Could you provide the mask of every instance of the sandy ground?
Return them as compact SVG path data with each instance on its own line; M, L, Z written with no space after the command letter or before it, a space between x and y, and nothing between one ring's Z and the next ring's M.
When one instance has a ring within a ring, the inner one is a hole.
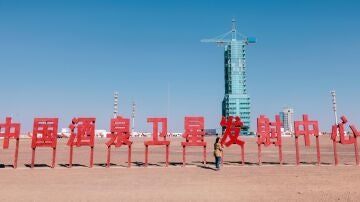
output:
M127 169L127 152L125 148L112 150L112 163L111 168L105 168L106 154L105 140L97 139L95 148L94 167L89 169L89 147L74 148L74 168L67 168L69 149L66 145L66 139L59 139L58 146L56 167L52 169L47 166L51 164L51 150L47 148L41 148L37 150L36 162L37 166L33 169L27 167L31 157L30 140L26 139L21 140L18 166L17 170L11 167L14 148L14 142L11 143L10 149L6 150L0 149L0 201L146 201L293 201L360 201L360 168L355 165L354 147L350 145L338 147L340 162L340 166L333 166L332 143L327 135L320 138L321 150L321 166L316 166L315 140L311 139L312 148L301 147L301 166L295 166L295 148L293 138L283 138L283 145L284 165L278 165L278 149L274 147L263 148L263 166L257 166L257 151L256 138L246 138L245 155L245 167L240 164L240 148L235 145L225 149L224 165L220 171L215 171L212 153L214 138L207 138L208 146L208 164L204 166L202 162L202 148L187 148L187 167L182 167L182 151L180 146L181 138L171 138L170 155L170 166L165 168L165 147L150 147L149 165L146 169L143 164L144 160L144 147L143 142L148 139L133 139L132 167Z

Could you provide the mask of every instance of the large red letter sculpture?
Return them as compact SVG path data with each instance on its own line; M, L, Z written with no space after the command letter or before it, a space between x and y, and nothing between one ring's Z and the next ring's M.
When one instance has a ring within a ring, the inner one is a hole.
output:
M282 150L281 131L281 127L283 124L280 120L280 116L278 115L275 116L275 122L270 122L269 118L267 118L263 115L259 115L261 116L257 119L257 134L258 138L257 142L258 146L258 155L259 165L263 164L262 163L261 156L261 146L262 144L266 147L272 144L279 147L279 161L281 165L282 163Z
M147 122L152 122L153 124L153 140L144 142L145 148L145 166L149 165L148 164L148 146L151 145L166 145L166 166L168 166L169 150L170 141L168 141L166 140L167 130L167 118L149 118L148 117ZM159 135L159 124L162 124L162 129ZM163 140L159 140L158 137L158 136L163 137Z
M120 147L123 145L127 145L128 147L128 167L132 166L131 165L131 148L132 142L129 140L130 136L130 119L127 119L120 116L116 116L118 117L111 119L110 131L111 133L107 135L111 138L106 144L108 148L107 159L107 167L111 166L110 165L110 161L111 147L113 145L116 147Z
M81 146L89 146L90 148L90 163L89 167L91 168L93 165L94 146L95 128L95 118L74 118L73 117L72 122L69 126L71 133L70 137L67 143L68 146L70 146L70 148L69 167L72 167L73 147L74 146L80 147Z
M58 118L35 118L34 121L33 131L32 138L32 143L31 145L32 149L32 153L31 168L35 167L34 166L35 156L35 151L36 147L49 147L53 148L52 162L52 166L50 167L54 168L55 166L56 154L57 138L58 122Z
M317 161L318 165L320 165L320 151L319 138L319 134L318 121L310 121L308 120L308 116L309 115L305 114L303 116L303 120L301 121L296 121L294 122L295 134L296 154L296 162L298 166L300 162L300 160L299 141L298 140L301 135L303 135L305 140L305 146L308 147L310 146L310 136L311 134L315 136L316 138L317 159Z
M19 144L20 128L20 124L18 123L11 123L11 119L10 117L6 117L6 119L5 123L0 123L0 137L3 137L4 139L3 145L3 149L7 149L9 148L9 144L10 138L14 138L16 141L15 153L14 157L13 168L16 168L17 166L18 152Z
M355 152L356 165L359 165L358 146L357 141L357 137L360 136L360 132L358 131L354 125L350 125L350 127L353 133L353 137L349 135L348 139L345 138L345 134L344 125L348 122L345 116L342 116L341 118L342 122L336 125L333 125L332 128L332 134L331 138L333 141L334 155L335 161L335 165L338 165L338 158L337 154L336 143L344 144L345 145L350 144L354 144ZM336 140L338 139L337 136L340 136L340 140Z
M203 147L203 151L204 159L203 163L206 164L206 143L204 140L204 117L185 117L184 126L185 131L182 136L186 139L186 142L182 142L181 144L183 148L183 166L187 165L186 164L186 156L185 158L186 152L186 146L199 146Z
M240 117L236 116L235 118L235 122L233 116L229 116L227 119L224 117L223 116L220 125L225 128L225 130L220 142L222 144L220 145L225 145L227 147L231 146L232 144L236 144L240 146L241 148L242 165L244 165L244 146L245 142L237 138L239 138L240 135L242 125L243 127L243 122L242 124ZM222 157L222 161L223 163L223 159Z

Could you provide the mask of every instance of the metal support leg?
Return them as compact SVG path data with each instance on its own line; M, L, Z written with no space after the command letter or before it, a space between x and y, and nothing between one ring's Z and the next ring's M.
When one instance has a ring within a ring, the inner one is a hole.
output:
M148 147L146 144L145 149L145 167L149 166L148 165Z
M69 156L70 154L69 159L69 168L73 167L72 166L73 158L73 147L74 146L70 145L70 152Z
M94 167L93 166L93 161L94 151L94 147L91 147L90 160L90 168Z
M321 162L320 157L320 150L319 137L316 137L316 141L317 155L317 163L319 166Z
M183 167L185 167L186 163L186 156L185 158L186 153L185 148L187 147L183 146Z
M32 157L31 164L31 168L34 168L35 156L35 148L32 148Z
M128 166L130 169L131 165L131 153L132 149L130 148L132 148L130 144L128 147Z
M295 137L296 152L296 165L299 165L300 161L299 146L298 139L299 138Z
M15 153L14 157L13 168L17 168L18 155L19 147L19 139L16 139L16 144Z
M110 159L111 151L111 147L109 144L107 151L107 166L105 167L109 168L110 164Z
M50 167L55 168L56 156L56 148L53 148L52 162L52 166Z

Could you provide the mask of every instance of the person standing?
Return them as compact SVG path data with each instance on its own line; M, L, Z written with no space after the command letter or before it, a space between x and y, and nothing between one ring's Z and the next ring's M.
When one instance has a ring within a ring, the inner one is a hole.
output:
M222 151L223 149L221 144L219 143L220 137L217 137L215 142L214 145L214 154L215 160L216 170L220 170L220 164L222 155Z

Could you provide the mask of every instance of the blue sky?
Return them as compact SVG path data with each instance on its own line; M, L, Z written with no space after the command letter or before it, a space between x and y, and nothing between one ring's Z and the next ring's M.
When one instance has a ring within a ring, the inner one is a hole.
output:
M66 127L73 116L93 116L97 118L97 128L108 129L112 111L113 91L119 91L119 113L128 118L131 114L131 104L134 100L137 106L135 129L140 130L149 130L151 125L146 123L146 117L168 116L170 131L182 131L184 115L205 115L207 128L220 128L221 104L224 92L223 49L214 44L200 43L201 39L217 36L230 30L232 17L236 17L238 30L244 34L257 37L258 43L249 45L247 51L248 91L252 99L252 129L256 128L256 119L261 113L273 118L284 106L294 107L296 120L304 113L308 113L311 118L319 120L321 131L330 131L333 120L330 91L336 89L339 114L347 115L349 121L360 126L360 83L358 79L360 75L359 51L360 47L360 5L359 1L179 1L35 1L0 0L0 60L1 80L0 119L10 115L23 124L23 132L31 130L34 117L60 117L60 128Z

